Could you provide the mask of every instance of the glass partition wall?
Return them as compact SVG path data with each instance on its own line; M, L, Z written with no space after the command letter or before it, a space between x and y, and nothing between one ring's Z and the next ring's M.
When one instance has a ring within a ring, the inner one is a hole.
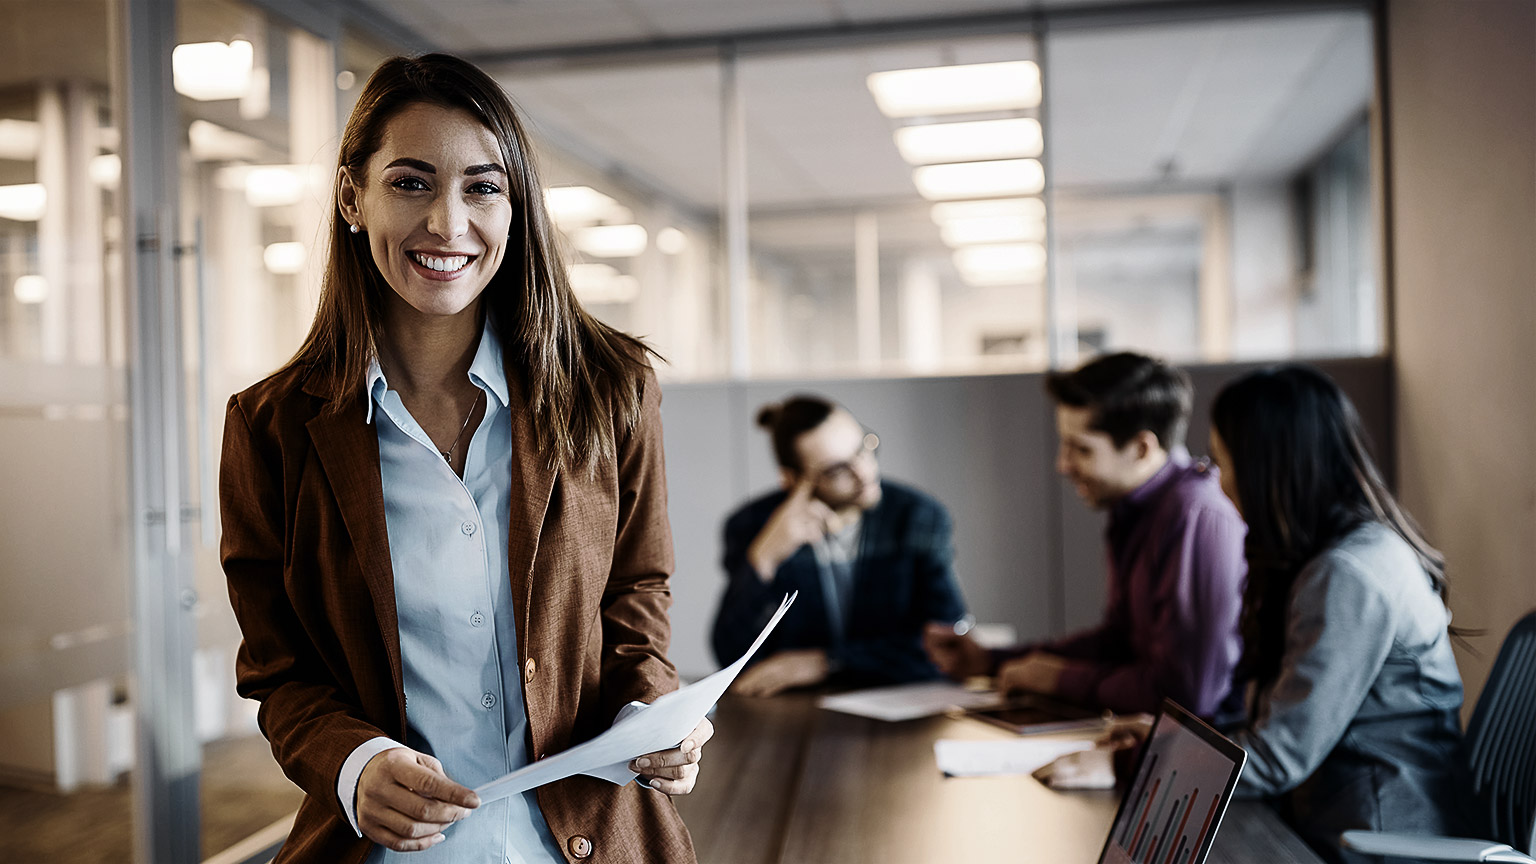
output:
M1369 14L1348 8L1151 22L1063 16L1063 26L1036 33L1022 17L1017 32L936 36L920 31L780 44L770 39L722 42L718 58L587 54L570 61L499 62L492 67L540 130L560 206L574 208L573 260L594 312L651 339L672 362L662 373L676 380L953 374L1040 370L1104 350L1139 349L1184 362L1380 354L1386 348L1373 179L1375 90ZM744 242L733 253L727 227L735 206L745 211ZM746 342L740 369L731 365L732 338ZM733 330L733 303L745 324Z

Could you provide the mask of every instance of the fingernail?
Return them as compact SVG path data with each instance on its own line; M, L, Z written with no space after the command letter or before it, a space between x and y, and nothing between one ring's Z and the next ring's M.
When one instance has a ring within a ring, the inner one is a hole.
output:
M445 834L440 833L433 835L430 842L434 845L440 843L446 839Z
M646 768L650 767L651 761L647 758L641 758L636 760L636 765L641 768Z
M471 808L478 808L481 803L481 799L476 795L472 795L469 799L467 806Z

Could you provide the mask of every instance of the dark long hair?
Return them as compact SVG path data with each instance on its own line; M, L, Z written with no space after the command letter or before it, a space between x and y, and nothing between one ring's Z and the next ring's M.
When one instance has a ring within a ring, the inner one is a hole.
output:
M483 293L489 314L528 399L537 445L552 465L588 469L615 454L617 436L630 429L639 417L648 346L594 318L582 308L571 289L528 139L510 99L493 79L468 62L443 53L388 59L368 78L340 141L339 168L362 178L391 118L410 105L426 103L469 112L496 136L508 174L513 211L508 254ZM366 236L350 234L333 192L328 250L318 311L305 342L286 367L306 366L335 411L364 388L367 368L382 334L384 296L391 291L372 258Z
M1244 656L1240 674L1263 683L1278 673L1291 585L1305 565L1360 525L1374 520L1392 529L1410 545L1444 602L1447 592L1444 560L1390 493L1371 455L1366 435L1354 406L1332 379L1308 365L1284 365L1253 372L1225 386L1213 402L1212 424L1229 454L1241 508L1248 527L1246 543L1248 574L1243 613Z

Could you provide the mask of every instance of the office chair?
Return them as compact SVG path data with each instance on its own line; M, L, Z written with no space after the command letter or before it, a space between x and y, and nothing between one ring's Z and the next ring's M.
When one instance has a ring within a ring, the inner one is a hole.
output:
M1348 831L1343 834L1343 846L1366 854L1432 860L1536 863L1536 789L1536 611L1517 621L1503 644L1468 728L1465 741L1473 798L1492 840L1449 838L1390 832Z

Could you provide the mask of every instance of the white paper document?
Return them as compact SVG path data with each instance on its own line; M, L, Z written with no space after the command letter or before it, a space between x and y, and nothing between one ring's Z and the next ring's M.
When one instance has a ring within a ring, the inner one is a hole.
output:
M942 739L935 742L934 750L939 769L946 775L957 777L1015 774L1030 774L1066 754L1094 749L1092 740L1069 740L1034 738L1021 738L987 741Z
M891 722L908 720L942 714L952 709L968 710L1000 707L1004 700L994 691L970 691L957 683L946 681L936 681L860 690L823 697L818 701L818 706L825 709Z
M530 764L476 789L483 804L494 801L577 774L584 774L622 785L638 776L628 768L629 762L640 756L677 747L700 723L779 622L795 600L797 593L787 595L747 652L729 666L693 684L663 695L641 710L621 719L601 735L567 750Z

